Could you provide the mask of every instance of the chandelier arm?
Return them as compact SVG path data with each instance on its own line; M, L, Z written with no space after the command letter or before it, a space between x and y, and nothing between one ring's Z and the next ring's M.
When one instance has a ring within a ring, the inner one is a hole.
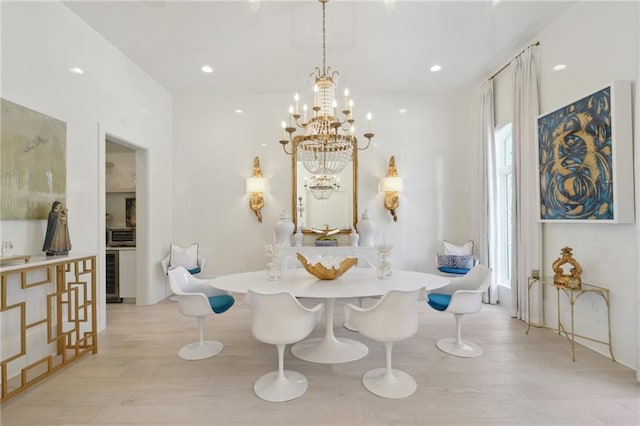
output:
M301 129L306 129L307 125L308 125L309 121L303 122L299 122L300 116L299 114L294 114L294 122L297 127Z
M333 125L336 129L337 130L338 128L344 131L344 132L348 132L355 121L356 120L354 120L350 118L349 119L351 110L344 110L342 112L344 116L344 120L340 121L337 116L335 117L336 121ZM347 127L344 126L347 125Z
M342 121L341 122L337 116L333 116L334 121L331 122L331 126L334 130L335 129L337 135L338 129L344 130L342 131L347 131L351 128L344 128L345 123L349 123L350 125L352 124L354 120L350 120L349 117L349 113L345 114L344 115L345 111L343 111L344 116L344 120ZM346 111L349 112L351 111Z
M290 155L292 155L294 152L296 144L294 142L292 138L292 134L295 130L295 128L288 127L286 130L289 134L289 140L283 139L279 141L285 154ZM292 147L291 152L287 151L286 147L287 147L290 142Z
M358 150L366 150L370 146L371 140L374 136L374 134L372 133L365 133L364 136L368 141L365 147L361 148L356 144L357 151Z
M294 154L293 153L293 151L289 152L287 151L286 146L288 145L288 141L284 140L280 141L282 148L285 154L290 155Z

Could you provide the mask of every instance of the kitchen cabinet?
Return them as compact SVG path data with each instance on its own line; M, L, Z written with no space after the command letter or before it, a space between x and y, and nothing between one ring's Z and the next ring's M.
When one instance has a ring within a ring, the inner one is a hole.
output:
M119 248L119 297L125 299L136 299L136 252L135 248Z

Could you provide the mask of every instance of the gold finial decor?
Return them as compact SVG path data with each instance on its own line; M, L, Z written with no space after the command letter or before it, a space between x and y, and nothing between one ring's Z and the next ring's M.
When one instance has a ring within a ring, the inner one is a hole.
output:
M395 222L398 218L396 211L399 206L399 198L398 193L402 191L403 187L402 178L397 176L397 170L395 164L395 156L390 157L388 169L388 176L381 179L380 182L380 191L385 192L384 205L389 211Z
M253 174L252 178L247 178L246 183L246 192L250 194L249 203L251 210L253 210L259 222L262 222L262 215L261 210L264 206L264 202L263 193L269 193L269 187L268 180L263 177L258 156L254 157Z
M554 284L572 289L581 289L581 281L582 267L573 257L571 247L565 247L561 249L561 256L553 262L552 267L554 272L554 276L553 278ZM568 274L565 274L562 266L568 263L571 267Z

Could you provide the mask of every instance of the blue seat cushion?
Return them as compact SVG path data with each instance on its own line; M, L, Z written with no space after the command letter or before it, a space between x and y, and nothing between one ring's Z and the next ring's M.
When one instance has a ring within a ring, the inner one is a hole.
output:
M201 268L198 266L197 267L190 269L188 269L188 272L193 275L201 272Z
M451 299L451 295L433 293L428 294L428 299L427 303L433 308L437 310L442 311L446 310L449 304Z
M441 272L446 273L447 273L463 275L467 274L470 270L471 269L459 268L455 268L441 267L437 269Z
M234 304L235 300L231 295L220 295L218 296L212 296L208 298L210 304L212 308L215 313L222 313L229 309Z

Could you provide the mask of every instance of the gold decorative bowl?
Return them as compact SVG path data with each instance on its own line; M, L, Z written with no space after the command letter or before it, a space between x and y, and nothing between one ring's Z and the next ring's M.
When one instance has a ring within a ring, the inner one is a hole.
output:
M319 262L315 264L310 264L303 254L297 252L297 257L307 271L314 276L322 280L332 280L341 276L352 267L357 264L358 260L357 258L346 258L342 260L337 268L334 267L328 268Z

